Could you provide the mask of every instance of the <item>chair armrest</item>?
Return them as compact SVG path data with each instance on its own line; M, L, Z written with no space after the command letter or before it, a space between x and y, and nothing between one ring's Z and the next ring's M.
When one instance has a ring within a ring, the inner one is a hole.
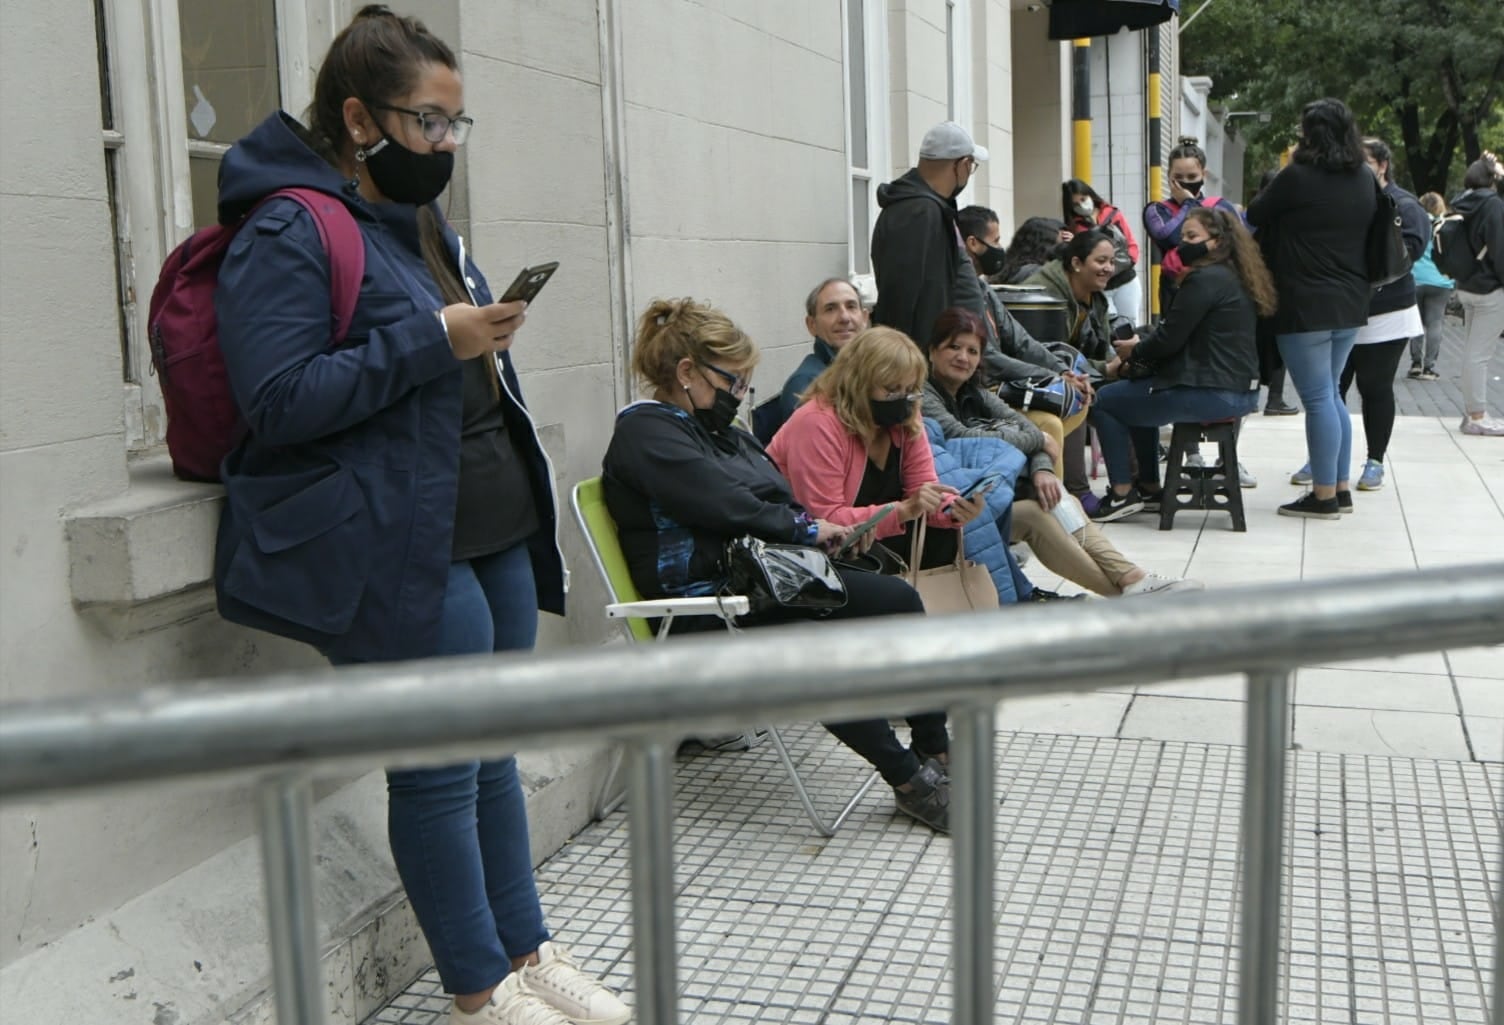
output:
M644 600L625 603L614 603L606 605L606 616L611 619L634 618L660 618L665 616L744 615L750 611L750 600L744 596L729 596L720 598L707 596L670 599Z

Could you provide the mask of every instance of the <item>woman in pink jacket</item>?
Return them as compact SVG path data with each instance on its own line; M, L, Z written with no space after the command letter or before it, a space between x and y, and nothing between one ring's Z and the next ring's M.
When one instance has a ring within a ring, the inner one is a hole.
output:
M905 334L887 327L864 330L842 348L834 362L812 383L804 401L767 448L792 485L795 497L813 516L847 526L862 524L890 503L894 510L876 526L871 535L907 560L918 518L929 517L922 567L942 565L955 559L960 529L986 507L981 494L967 501L939 482L920 416L927 365L923 353Z

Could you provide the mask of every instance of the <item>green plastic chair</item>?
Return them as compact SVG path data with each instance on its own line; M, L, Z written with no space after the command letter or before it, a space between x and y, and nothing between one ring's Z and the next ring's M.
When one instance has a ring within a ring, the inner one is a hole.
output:
M619 621L630 643L664 642L676 617L713 615L721 619L730 633L738 630L733 617L746 614L751 606L746 596L716 596L663 599L642 599L632 581L613 520L604 499L600 477L579 482L572 491L572 507L608 596L606 618ZM777 726L763 726L783 765L793 789L813 827L823 836L832 837L880 777L874 771L831 822L823 819L815 807ZM624 803L624 794L611 795L620 768L622 751L616 750L594 817L602 819ZM661 620L656 637L650 624L651 619Z

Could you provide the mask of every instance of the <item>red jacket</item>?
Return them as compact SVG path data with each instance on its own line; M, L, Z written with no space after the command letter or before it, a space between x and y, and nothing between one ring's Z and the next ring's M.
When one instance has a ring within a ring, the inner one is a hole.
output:
M1121 210L1109 204L1104 204L1094 210L1095 224L1078 214L1073 214L1069 227L1072 232L1079 233L1094 227L1099 227L1110 224L1121 232L1127 244L1130 256L1135 264L1139 262L1140 251L1134 236Z
M818 397L801 405L768 445L767 451L791 483L796 499L811 515L844 526L857 526L875 514L881 506L853 506L868 463L865 441L849 432L830 405ZM923 433L911 438L901 426L890 431L895 451L902 450L901 475L903 493L906 498L924 484L938 481L928 440ZM902 534L905 525L895 510L874 528L874 537L883 538ZM928 517L932 526L950 529L960 526L947 511L956 496L948 496L942 509Z

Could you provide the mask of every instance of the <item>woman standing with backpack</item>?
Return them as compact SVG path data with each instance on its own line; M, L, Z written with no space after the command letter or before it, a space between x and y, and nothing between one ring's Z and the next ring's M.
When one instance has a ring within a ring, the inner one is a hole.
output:
M1453 200L1452 208L1462 219L1468 249L1473 258L1467 273L1457 273L1457 296L1464 309L1465 340L1464 363L1461 380L1465 409L1460 429L1465 435L1504 436L1504 420L1487 415L1486 394L1489 363L1500 346L1500 335L1504 330L1504 194L1504 166L1494 154L1487 152L1468 167L1464 179L1464 192Z
M1107 296L1116 314L1136 326L1142 323L1142 292L1136 274L1140 251L1133 234L1122 212L1096 193L1090 184L1078 179L1070 179L1062 184L1062 216L1067 229L1075 235L1096 229L1107 232L1114 241L1114 277L1108 282Z
M1412 272L1416 285L1417 302L1423 323L1423 334L1410 340L1411 365L1407 374L1407 378L1425 381L1438 381L1439 375L1435 369L1444 328L1445 309L1454 292L1456 282L1439 271L1433 260L1432 234L1447 211L1443 196L1434 192L1427 192L1418 199L1428 215L1431 225L1423 255L1415 261Z
M507 352L524 320L524 302L493 302L484 278L434 203L448 183L456 151L471 130L454 53L419 22L374 5L363 8L334 41L319 70L308 128L278 111L235 145L223 162L219 202L222 223L245 221L224 255L216 298L220 348L247 432L222 465L227 500L219 529L215 576L220 612L229 620L311 644L337 665L532 649L540 610L563 613L564 576L551 474ZM446 990L456 995L451 1025L568 1025L580 1022L625 1023L630 1013L614 995L580 971L548 934L534 883L525 804L513 757L388 771L389 835L397 868ZM342 201L358 225L365 249L365 273L347 335L333 345L330 260L311 214L293 199L263 197L289 186L318 191Z

